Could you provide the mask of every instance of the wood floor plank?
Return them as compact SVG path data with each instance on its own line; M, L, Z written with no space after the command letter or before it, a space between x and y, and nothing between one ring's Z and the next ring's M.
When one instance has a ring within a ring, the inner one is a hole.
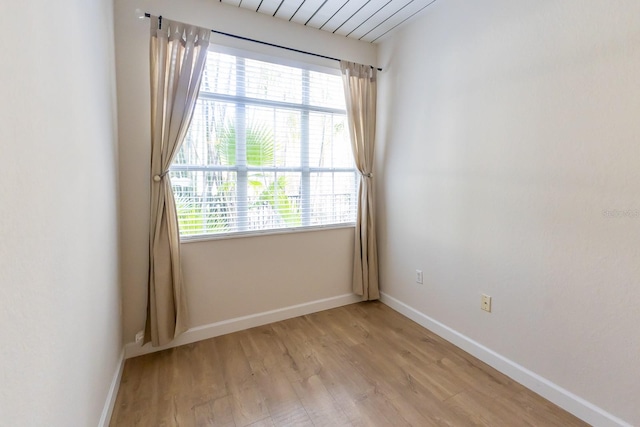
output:
M318 373L323 368L317 359L315 346L312 343L312 339L305 335L305 331L297 328L290 328L279 323L271 326L286 349L287 358L284 367L288 369L284 370L290 377L292 381L304 380Z
M585 425L582 422L567 412L559 412L557 406L542 397L525 389L508 397L508 401L517 408L519 416L533 425L556 426L564 426L568 427Z
M152 425L161 426L175 426L177 425L189 427L193 426L195 422L190 403L190 395L187 390L191 389L190 375L185 375L184 360L184 349L178 348L174 348L159 356L155 365L157 369L154 373L154 381L155 385L152 392L154 399L159 402L156 412L152 418Z
M219 337L216 348L226 387L229 392L234 421L238 427L243 427L269 416L264 397L255 383L252 371L247 357L243 350L237 335L232 334Z
M403 358L411 358L423 363L434 362L446 358L463 363L467 361L460 353L459 349L412 321L406 318L383 304L367 303L354 309L354 315L359 315L362 320L374 326L378 337L386 341L389 348L400 352Z
M269 416L265 401L257 386L250 386L238 390L234 390L231 395L233 417L237 427L244 427Z
M505 426L578 427L586 424L482 362L379 302L355 304L291 319L132 359L126 361L110 425L114 427L145 426L199 427L292 426L417 426Z
M349 347L345 344L328 337L323 337L323 345L318 346L317 353L318 358L323 368L318 374L325 386L353 425L359 426L392 425L397 426L408 425L401 422L393 422L395 417L388 418L387 415L397 415L397 410L385 400L375 390L375 383L355 371L348 358Z
M305 379L293 383L294 388L304 407L312 421L314 426L350 426L352 425L340 407L329 393L319 377L315 375L313 375Z
M252 362L252 368L256 382L265 400L268 410L271 415L271 420L277 425L306 426L313 426L313 425L293 386L279 366L275 365L268 368L257 361Z
M197 427L235 427L236 425L233 418L233 413L231 404L231 400L229 396L224 396L217 399L194 406L194 418Z
M248 427L274 427L278 424L275 424L273 420L269 417L262 420L256 421L256 422L249 425ZM288 425L294 426L297 424L290 424Z
M277 335L270 325L266 325L237 333L240 344L246 356L249 361L260 361L264 367L268 367L280 365L284 363L291 363L291 358L286 347Z
M416 419L415 413L412 419L404 418L412 425L452 426L465 425L467 420L455 413L449 413L443 409L440 398L430 389L422 384L407 371L404 367L386 362L384 354L380 354L377 348L371 347L366 344L362 344L355 347L353 353L361 369L370 373L377 383L377 390L386 396L394 406L403 408L401 412L405 418L408 414L409 408L414 409L421 418Z
M211 340L207 340L199 343L180 347L185 349L185 363L183 375L188 375L190 378L191 388L189 392L194 406L229 395L224 378L223 371L219 369L220 361L215 347L217 341Z
M447 401L445 405L456 406L460 412L464 414L477 425L488 426L486 427L500 425L505 418L512 419L519 419L519 425L524 426L534 426L538 424L533 424L523 417L523 413L515 408L510 402L492 398L491 396L475 389L469 389L458 394Z

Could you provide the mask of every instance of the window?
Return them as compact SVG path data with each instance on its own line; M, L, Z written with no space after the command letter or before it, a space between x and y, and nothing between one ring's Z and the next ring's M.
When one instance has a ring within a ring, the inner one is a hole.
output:
M340 76L210 51L202 80L201 89L187 136L170 169L182 237L237 233L354 223L357 203L356 191L359 177L354 166L346 121L343 89Z

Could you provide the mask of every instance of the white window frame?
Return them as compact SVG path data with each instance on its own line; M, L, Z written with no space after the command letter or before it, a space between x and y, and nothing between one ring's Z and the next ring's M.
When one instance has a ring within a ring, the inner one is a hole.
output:
M170 172L194 171L201 172L211 172L224 171L236 173L237 199L247 201L248 175L252 171L269 172L294 172L301 173L301 188L300 192L301 206L308 206L311 196L310 185L312 173L354 173L354 198L357 198L359 175L354 163L352 168L318 167L310 167L309 162L310 137L309 130L309 115L313 112L346 115L346 110L312 105L309 104L309 71L316 71L328 74L340 75L339 70L323 66L232 48L211 44L209 50L236 56L236 95L226 95L200 91L197 98L234 104L236 109L236 160L235 165L224 166L220 165L180 165L173 164L170 168ZM246 164L245 106L259 106L289 109L301 111L301 167L274 167L250 166ZM244 66L245 59L251 59L303 69L302 104L251 98L245 97ZM191 235L180 235L182 243L211 240L247 237L261 235L280 234L355 227L355 221L342 223L311 225L311 211L302 209L302 226L252 230L248 229L248 205L239 201L237 207L238 230L229 232Z

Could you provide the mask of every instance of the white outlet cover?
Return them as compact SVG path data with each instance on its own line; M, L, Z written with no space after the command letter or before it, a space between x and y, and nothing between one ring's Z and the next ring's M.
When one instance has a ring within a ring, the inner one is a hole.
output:
M481 298L481 309L488 312L491 312L491 296L485 295L483 294Z

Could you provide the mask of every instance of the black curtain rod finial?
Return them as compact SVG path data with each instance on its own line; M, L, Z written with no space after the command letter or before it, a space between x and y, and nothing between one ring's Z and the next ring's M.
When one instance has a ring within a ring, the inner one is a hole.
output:
M158 15L159 24L159 28L157 29L162 29L162 22L163 18L161 14L159 17ZM151 18L151 14L149 13L144 13L144 17L147 18Z

